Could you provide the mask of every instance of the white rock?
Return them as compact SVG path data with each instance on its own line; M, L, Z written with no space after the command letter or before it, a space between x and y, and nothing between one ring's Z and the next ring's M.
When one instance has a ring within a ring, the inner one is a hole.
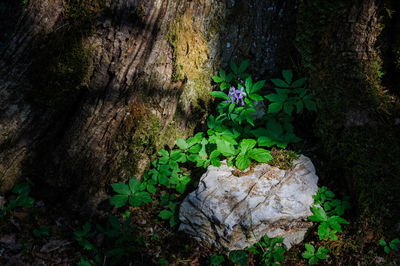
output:
M246 175L238 177L232 174L234 168L228 167L225 160L220 167L209 166L206 173L201 177L197 190L189 194L181 204L179 218L181 222L180 229L187 233L196 239L214 246L218 249L226 251L245 248L257 242L266 233L270 238L280 236L285 238L284 243L288 248L302 241L306 232L312 223L308 221L308 216L312 215L310 208L313 203L312 195L317 193L317 182L318 178L315 174L315 169L310 159L301 155L294 163L292 169L286 171L264 164L257 165Z

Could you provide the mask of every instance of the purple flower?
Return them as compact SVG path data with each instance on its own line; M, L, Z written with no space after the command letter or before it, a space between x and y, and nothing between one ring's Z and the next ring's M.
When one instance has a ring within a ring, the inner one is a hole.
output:
M231 99L232 102L233 103L237 96L236 95L236 91L234 87L232 86L229 92L227 102L228 104Z
M242 86L239 92L239 90L234 91L238 94L234 95L236 96L237 103L239 103L239 98L241 101L241 105L244 106L244 100L243 102L244 97L242 97L246 95L245 91L244 93L244 89Z

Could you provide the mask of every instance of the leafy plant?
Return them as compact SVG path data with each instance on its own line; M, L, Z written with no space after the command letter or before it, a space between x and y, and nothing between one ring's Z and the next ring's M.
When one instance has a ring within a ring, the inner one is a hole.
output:
M309 265L313 265L318 263L319 260L322 260L327 258L327 254L329 253L329 249L323 246L318 248L317 252L315 252L315 249L313 245L306 243L305 246L306 250L302 253L302 257L306 259L308 259Z
M318 233L320 240L329 238L333 240L337 240L338 239L336 235L337 232L342 232L341 224L348 224L348 222L344 219L338 216L333 216L329 217L323 209L315 206L313 206L311 211L315 214L309 217L310 220L314 222L319 222L320 224L318 227Z
M82 226L82 230L78 230L74 232L75 239L78 243L81 246L86 250L92 251L96 251L97 250L95 246L87 240L92 237L93 237L95 233L94 232L90 232L92 228L92 225L88 222L87 222Z
M38 229L34 229L33 234L35 237L48 236L49 236L49 230L47 226L41 225Z
M216 254L212 254L210 257L210 264L213 265L219 265L225 261L224 257Z
M344 197L344 199L342 200L334 199L335 195L332 191L328 190L327 187L323 186L323 187L319 188L317 194L313 196L315 206L316 205L321 205L328 215L336 215L340 216L343 215L346 210L350 209L350 206L349 197Z
M291 70L283 70L282 73L284 80L277 78L271 80L273 84L280 88L275 88L276 93L269 94L264 97L271 102L268 108L268 113L278 113L282 111L288 115L291 116L294 109L296 108L298 114L303 110L304 106L309 110L316 111L316 104L312 99L313 95L308 93L308 90L304 88L306 82L306 78L301 78L293 82L292 81L293 74Z
M235 164L238 169L242 171L246 169L250 166L250 159L254 159L258 162L267 162L272 159L272 156L270 155L270 151L260 148L254 148L257 143L257 141L253 139L243 139L240 144L240 151L235 160Z
M177 203L170 201L168 204L169 211L165 209L161 211L158 216L162 219L165 220L169 220L170 226L171 227L175 226L176 225L178 221L177 216L178 218L178 210Z
M384 246L384 252L388 254L393 250L397 251L399 246L400 246L400 242L399 238L396 238L392 240L392 241L388 243L384 240L380 240L379 243L383 248Z
M118 208L122 207L129 201L130 206L139 206L143 203L151 202L152 200L149 192L143 191L147 188L140 185L142 184L135 178L131 178L129 181L129 186L121 182L115 183L111 185L113 189L118 195L113 196L110 200L111 205L113 205Z
M229 253L229 258L232 262L241 266L246 266L248 262L248 255L246 251L244 250L234 250Z
M12 192L18 195L16 199L11 200L7 206L0 210L0 218L5 216L9 211L18 207L30 208L33 207L34 201L33 197L29 197L29 194L31 190L31 186L33 186L34 185L32 181L28 178L26 178L26 182L21 183L15 186L12 190Z
M264 265L268 266L269 265L280 265L275 262L283 262L284 260L284 256L283 254L286 250L282 245L284 238L280 237L269 239L268 235L264 235L264 236L259 242L252 246L248 248L253 254L260 254L261 256L261 261Z

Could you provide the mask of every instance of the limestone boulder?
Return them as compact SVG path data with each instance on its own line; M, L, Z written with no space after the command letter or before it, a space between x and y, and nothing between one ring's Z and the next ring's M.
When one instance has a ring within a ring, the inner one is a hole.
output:
M307 218L312 214L310 209L313 203L312 195L317 193L317 182L318 178L315 173L315 169L310 159L302 155L294 161L292 169L284 170L265 164L260 164L244 173L238 174L234 168L228 167L225 160L220 167L209 166L206 173L201 177L198 188L185 198L180 208L179 218L181 222L180 229L200 241L224 251L243 249L257 242L266 233L270 238L280 236L284 237L284 243L288 248L302 241L306 232L312 224Z

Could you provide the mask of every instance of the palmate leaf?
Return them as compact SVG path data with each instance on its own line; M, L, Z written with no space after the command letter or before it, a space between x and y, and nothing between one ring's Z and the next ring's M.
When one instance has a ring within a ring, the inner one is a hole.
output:
M348 222L344 219L338 216L333 216L329 218L328 221L329 226L333 228L335 230L339 232L342 232L342 229L340 224L348 224Z
M143 191L144 192L139 192L132 196L130 196L129 201L130 205L134 207L138 207L139 206L143 203L147 203L152 201L150 194L150 193Z
M309 217L310 220L315 222L319 222L324 221L324 222L328 221L328 218L326 212L321 208L314 206L312 208L312 213L313 211L314 215L310 216Z
M240 149L241 147L240 153L243 154L247 153L250 150L256 145L257 141L253 139L243 139L240 143Z
M315 254L315 256L319 259L326 259L327 257L327 253L329 253L329 249L323 246L321 248L320 246L318 250Z
M131 178L129 181L129 188L131 193L133 194L139 191L140 189L140 181L139 181L135 178Z

